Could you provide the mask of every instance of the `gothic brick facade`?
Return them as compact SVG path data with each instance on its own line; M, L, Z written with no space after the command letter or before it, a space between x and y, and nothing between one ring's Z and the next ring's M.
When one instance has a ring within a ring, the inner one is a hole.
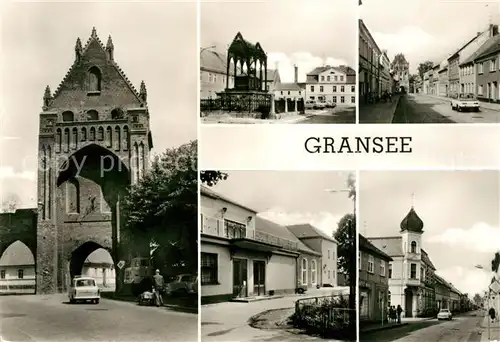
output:
M110 36L106 45L102 44L94 28L90 37L84 47L78 37L75 48L75 61L53 95L47 85L43 101L43 111L40 115L38 189L38 213L36 241L37 293L50 293L65 291L69 279L80 272L87 256L98 248L106 248L111 254L116 264L120 259L118 248L122 218L120 214L120 203L128 186L137 182L147 169L152 140L150 131L146 88L143 81L138 92L114 60L114 46Z

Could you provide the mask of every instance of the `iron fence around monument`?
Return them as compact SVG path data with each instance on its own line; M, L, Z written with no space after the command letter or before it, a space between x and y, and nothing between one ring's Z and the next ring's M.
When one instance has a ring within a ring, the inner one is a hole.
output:
M258 92L239 92L236 91L232 92L225 92L219 93L217 98L201 99L200 102L200 110L202 113L219 111L220 112L253 113L260 113L265 117L270 113L271 105L271 99L272 95L268 93Z

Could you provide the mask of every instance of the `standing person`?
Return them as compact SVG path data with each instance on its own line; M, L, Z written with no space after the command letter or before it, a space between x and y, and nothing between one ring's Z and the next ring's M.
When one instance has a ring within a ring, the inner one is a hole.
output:
M391 306L391 319L392 323L396 323L397 317L396 310L395 306Z
M389 306L387 310L387 312L388 322L391 323L392 319L392 306Z
M397 308L397 323L400 324L401 322L401 314L403 310L402 309L400 305L398 305Z
M157 306L163 306L163 300L162 295L164 288L164 279L160 272L157 268L156 273L153 277L153 284L155 291L155 295L158 297Z

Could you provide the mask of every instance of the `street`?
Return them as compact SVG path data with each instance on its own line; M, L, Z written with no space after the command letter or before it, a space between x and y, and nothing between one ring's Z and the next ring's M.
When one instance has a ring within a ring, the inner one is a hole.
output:
M482 339L480 332L482 331L481 324L484 319L484 315L473 312L459 316L454 317L452 321L440 321L434 319L411 323L407 325L386 330L377 331L372 333L360 334L360 341L377 341L387 342L391 341L404 342L419 342L423 341L430 342L446 342L450 341L469 342L478 342Z
M1 327L0 340L5 341L197 341L198 331L197 315L170 311L165 308L145 307L132 303L102 299L98 305L92 304L68 304L66 294L46 295L4 296L0 298Z
M416 94L409 94L402 97L394 115L393 123L496 123L500 122L500 111L498 111L482 107L480 108L480 112L459 112L451 109L451 100L447 98L440 98L431 96Z
M307 110L305 115L308 115L308 118L302 121L296 122L299 124L340 124L352 124L356 123L356 111L354 107L341 108L337 108L332 109L320 110Z
M226 302L201 306L201 337L202 341L237 341L242 342L247 341L251 342L264 341L291 341L322 340L319 338L301 334L296 334L280 329L265 329L267 330L252 328L249 324L250 318L258 314L269 310L290 308L292 314L296 299L330 295L333 291L327 288L316 290L310 289L307 294L301 295L292 295L281 298L251 302L249 303Z

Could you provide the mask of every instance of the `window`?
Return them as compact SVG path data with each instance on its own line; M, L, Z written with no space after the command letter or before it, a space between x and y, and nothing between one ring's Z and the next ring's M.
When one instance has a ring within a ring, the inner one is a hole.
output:
M380 270L380 275L384 277L386 276L385 262L382 260L381 259Z
M345 91L345 87L343 86L341 86L341 88L340 92L344 92Z
M483 73L483 63L478 63L478 73L481 74Z
M95 121L99 119L98 116L98 112L95 110L91 110L87 111L87 121Z
M355 86L351 86L351 92L354 93L355 91Z
M332 98L334 103L338 102L337 101L337 96L333 96Z
M414 241L412 241L411 244L411 248L410 252L413 253L417 253L417 243Z
M324 81L325 80L325 76L321 76L321 81Z
M0 277L1 279L5 279L6 275L6 271L5 270L1 270L0 273Z
M97 140L102 141L104 140L104 129L103 127L99 127L98 130L98 135Z
M100 70L96 67L94 66L89 69L88 74L88 88L89 92L100 92L101 90L101 75Z
M351 99L351 103L355 103L355 96L352 96Z
M122 119L124 117L124 113L122 109L120 108L115 108L117 109L113 109L111 113L112 119Z
M337 86L333 86L333 92L337 92Z
M19 269L18 272L18 279L23 279L24 277L24 271L23 269Z
M340 81L344 81L344 76L339 76L340 80Z
M232 239L245 238L246 236L246 225L238 222L225 219L224 220L224 226L227 239L228 238Z
M280 91L280 95L283 95L283 91Z
M388 267L388 278L392 278L392 264L389 264Z
M345 99L344 96L341 96L341 103L345 103Z
M312 285L316 285L317 283L317 267L316 260L312 260L311 263L311 281Z
M323 92L324 91L324 87L322 86L320 86L320 92Z
M311 92L314 92L314 86L311 86L310 89Z
M328 279L332 278L331 277L331 272L332 271L328 270Z
M87 131L85 127L82 127L81 132L81 140L82 142L87 140Z
M413 263L411 264L410 265L410 279L416 279L416 266L418 266L414 263Z
M327 76L327 81L330 81L331 79L330 80L331 76Z
M288 95L290 95L290 91L288 91Z
M369 255L368 258L368 272L370 273L374 273L374 257L371 255Z
M330 249L328 249L328 259L330 259Z
M334 81L338 81L338 76L334 76Z
M301 275L302 285L307 285L307 259L303 258L302 260L301 271Z
M66 111L62 113L62 120L66 122L73 121L74 121L74 113L70 111Z
M490 68L489 68L490 70L488 71L492 72L496 71L496 59L492 59L494 60L490 60Z
M218 284L218 255L213 253L206 253L202 252L201 255L201 285L214 285Z

